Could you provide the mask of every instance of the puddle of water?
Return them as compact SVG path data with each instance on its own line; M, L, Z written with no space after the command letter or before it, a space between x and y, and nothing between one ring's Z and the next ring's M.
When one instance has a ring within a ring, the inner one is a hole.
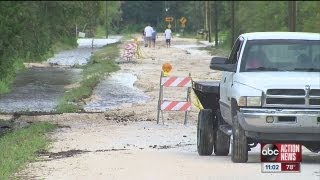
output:
M99 48L104 46L108 44L111 44L119 42L122 37L123 36L109 36L109 38L107 39L98 39L86 38L82 38L77 40L78 46L79 47L83 47L90 48L92 47L92 43L95 48Z
M9 113L16 112L51 112L55 110L58 98L62 96L64 92L64 86L68 85L73 83L81 78L81 69L53 68L30 68L23 72L17 74L17 76L13 84L11 93L0 95L0 112L5 112ZM121 36L111 36L107 39L94 39L94 47L92 50L92 39L79 39L78 41L79 47L71 50L62 51L47 61L52 64L65 66L84 65L89 61L92 52L105 45L118 42L121 38Z
M51 64L67 66L81 65L85 65L90 59L91 54L95 51L95 49L93 50L90 48L79 48L75 49L63 51L55 55L54 56L54 57L48 59L48 62Z
M116 108L123 104L144 103L148 98L142 91L134 87L134 83L138 78L132 74L128 73L115 73L103 81L99 83L94 91L92 96L97 97L85 106L85 111L103 111Z
M191 54L196 55L208 55L208 52L207 52L203 50L198 49L198 48L202 48L207 47L207 45L199 44L192 44L188 45L175 45L171 47L173 47L181 49L186 51Z
M0 111L9 113L16 112L53 112L57 104L58 98L62 96L64 92L64 86L72 83L80 79L82 70L78 69L52 68L31 68L17 74L15 81L12 86L12 91L9 93L0 95Z
M54 55L54 57L48 59L48 63L56 65L67 66L84 65L88 63L93 52L97 50L97 48L103 47L104 46L108 44L112 44L120 41L121 37L122 36L111 36L110 38L106 39L97 39L87 38L79 39L77 40L78 46L78 48L70 50L63 51L59 53ZM92 46L92 42L93 44L93 49Z

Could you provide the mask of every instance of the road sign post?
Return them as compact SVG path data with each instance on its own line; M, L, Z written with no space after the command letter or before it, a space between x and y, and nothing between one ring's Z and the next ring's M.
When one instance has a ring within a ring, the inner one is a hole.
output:
M171 28L171 22L175 21L174 20L174 18L172 17L167 17L166 16L165 21L169 23L168 26L168 28Z
M181 17L179 21L180 21L183 35L184 37L184 31L185 25L187 21L188 20L184 17Z
M182 17L181 16L180 21L181 24L185 24L187 21L188 20L184 17Z
M167 22L173 22L174 18L172 17L166 17L165 20Z

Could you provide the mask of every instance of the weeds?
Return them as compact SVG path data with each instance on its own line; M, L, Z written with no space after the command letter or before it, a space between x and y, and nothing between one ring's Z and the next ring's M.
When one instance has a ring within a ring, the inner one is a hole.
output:
M83 110L82 105L82 100L88 98L92 95L93 90L100 81L106 75L119 69L119 66L115 63L115 59L119 56L118 44L112 44L114 45L109 45L101 49L94 53L89 62L86 66L82 67L83 69L82 76L83 76L79 87L74 88L66 92L65 92L64 96L60 100L57 108L57 112L61 113L74 112L78 112Z
M20 129L6 134L0 138L0 179L4 180L10 178L14 173L19 171L22 168L30 161L35 159L36 157L35 153L39 150L46 149L49 143L48 139L46 138L45 133L53 131L56 127L55 125L47 123L40 123L36 124L33 124L26 128Z

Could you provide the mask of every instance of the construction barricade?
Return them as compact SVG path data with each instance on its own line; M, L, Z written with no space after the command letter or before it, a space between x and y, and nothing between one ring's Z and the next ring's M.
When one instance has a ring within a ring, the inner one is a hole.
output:
M127 61L131 61L133 57L136 53L137 48L137 44L135 43L128 43L130 44L126 44L124 48L123 59L126 59Z
M143 57L142 54L140 46L137 38L134 38L134 42L132 43L126 44L124 48L124 52L123 53L122 58L128 61L132 61L133 57L137 58L138 59L142 58Z
M185 117L184 122L185 126L187 123L189 111L191 110L191 100L190 96L192 83L191 74L189 74L189 77L176 77L172 76L172 77L167 76L165 77L163 73L161 71L160 82L159 98L158 105L157 120L157 124L159 124L160 112L162 116L163 125L164 124L163 111L184 111L185 113ZM187 96L185 101L174 101L164 100L163 94L164 88L165 87L186 87L187 89Z

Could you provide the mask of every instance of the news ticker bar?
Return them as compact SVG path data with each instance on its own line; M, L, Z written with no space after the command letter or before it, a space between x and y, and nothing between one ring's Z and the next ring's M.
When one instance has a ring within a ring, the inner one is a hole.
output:
M300 163L262 163L262 168L261 166L262 173L281 173L285 172L292 173L299 173L300 171Z

